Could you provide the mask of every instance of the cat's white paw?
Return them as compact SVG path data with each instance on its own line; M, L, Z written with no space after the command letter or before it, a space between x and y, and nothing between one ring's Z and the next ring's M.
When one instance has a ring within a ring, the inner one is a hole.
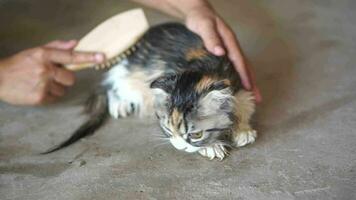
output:
M241 147L251 143L255 142L255 141L257 137L257 132L255 130L251 129L252 130L247 130L238 132L235 137L234 139L234 143L236 147Z
M126 117L132 114L140 113L139 112L140 104L141 104L139 100L135 101L135 98L133 98L129 99L122 96L118 96L121 94L118 94L113 91L109 91L108 94L109 106L109 112L111 116L115 118Z
M215 159L213 158L218 158L219 160L223 160L228 153L228 152L224 146L219 144L217 144L209 147L205 147L199 150L199 152L202 156L207 157L211 160Z
M109 88L107 92L108 100L108 107L110 115L115 118L126 117L132 114L137 114L141 116L145 110L143 106L144 102L143 94L141 85L143 85L143 79L137 79L130 77L131 73L127 68L128 64L128 60L123 60L107 72L105 78L102 83L105 88Z

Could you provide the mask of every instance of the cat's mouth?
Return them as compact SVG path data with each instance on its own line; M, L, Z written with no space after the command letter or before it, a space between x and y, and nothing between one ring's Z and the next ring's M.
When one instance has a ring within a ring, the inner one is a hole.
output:
M200 150L201 148L202 147L197 147L190 144L183 139L184 138L178 137L173 137L169 139L171 140L170 141L173 146L177 149L181 151L184 151L190 153L196 152Z

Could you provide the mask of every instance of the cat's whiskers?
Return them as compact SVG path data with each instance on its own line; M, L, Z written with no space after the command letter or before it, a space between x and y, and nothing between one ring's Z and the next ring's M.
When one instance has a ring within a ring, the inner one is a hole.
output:
M151 138L150 140L154 142L161 141L165 141L165 142L170 140L166 138Z
M169 142L167 141L163 141L165 142L158 143L153 146L154 148L161 147L161 146L169 144Z
M157 138L169 139L170 138L166 135L162 133L160 134L157 133L152 135L155 136Z
M169 142L169 138L164 135L160 134L153 134L154 137L150 137L150 141L154 142L156 142L154 143L159 142L163 144L168 144Z

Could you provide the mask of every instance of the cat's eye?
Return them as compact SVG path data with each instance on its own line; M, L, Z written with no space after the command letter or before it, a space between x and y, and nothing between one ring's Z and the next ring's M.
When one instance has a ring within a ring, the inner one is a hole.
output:
M203 131L198 131L200 132L190 133L190 138L193 139L200 139L203 135Z

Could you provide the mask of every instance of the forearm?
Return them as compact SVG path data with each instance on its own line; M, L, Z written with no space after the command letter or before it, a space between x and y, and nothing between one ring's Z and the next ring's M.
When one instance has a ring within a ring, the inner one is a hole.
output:
M156 9L173 16L181 19L185 19L188 13L195 9L199 8L200 9L204 9L204 8L212 10L212 9L209 3L205 0L132 0L134 1L152 8Z

